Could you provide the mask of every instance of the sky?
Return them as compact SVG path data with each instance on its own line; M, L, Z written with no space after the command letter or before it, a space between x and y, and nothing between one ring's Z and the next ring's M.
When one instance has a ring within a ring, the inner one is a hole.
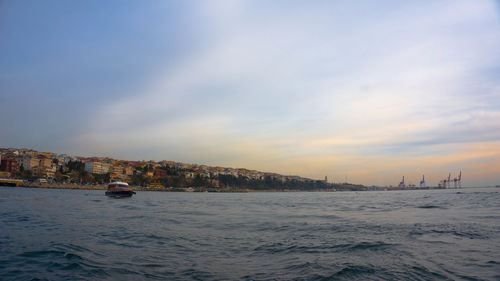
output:
M84 156L102 156L132 160L168 160L217 166L245 168L320 179L327 175L330 182L350 182L368 185L397 185L404 175L408 183L417 184L424 173L429 184L435 185L451 173L453 178L462 170L464 186L500 185L500 2L483 0L419 1L153 1L48 1L2 0L0 9L0 147L26 148Z

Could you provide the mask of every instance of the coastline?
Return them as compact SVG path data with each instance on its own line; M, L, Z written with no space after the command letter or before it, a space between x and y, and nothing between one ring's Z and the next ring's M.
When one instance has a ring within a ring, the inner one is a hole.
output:
M24 188L35 188L56 189L72 189L91 190L106 190L108 186L104 185L94 185L72 184L62 184L34 183L27 183L22 186L18 186Z
M160 188L142 187L136 186L132 186L133 191L150 191L173 192L228 192L232 193L253 192L281 192L281 190L250 190L228 189L227 188L221 189L194 188L168 188L166 187ZM107 190L107 185L96 185L74 184L60 184L38 183L25 183L22 185L16 187L21 188L33 188L56 189L61 189L84 190Z
M238 193L261 192L331 192L354 191L360 191L358 190L299 190L265 189L250 189L224 188L191 187L187 188L175 187L150 187L132 186L133 191L148 191L171 192L201 192L224 193ZM76 184L72 184L68 183L64 184L60 183L30 183L26 182L15 187L21 188L33 188L56 189L88 190L107 190L107 184L98 185ZM434 189L422 189L425 190L436 190ZM465 188L475 188L473 187L462 187ZM368 189L362 191L372 191ZM10 186L8 185L0 185L0 186ZM378 191L384 191L383 189ZM391 189L386 191L392 191Z

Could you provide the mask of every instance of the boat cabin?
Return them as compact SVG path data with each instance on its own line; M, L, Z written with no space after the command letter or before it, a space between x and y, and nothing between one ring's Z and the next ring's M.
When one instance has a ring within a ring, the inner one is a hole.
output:
M127 183L123 182L113 182L109 184L108 185L108 189L121 188L129 188L129 185Z

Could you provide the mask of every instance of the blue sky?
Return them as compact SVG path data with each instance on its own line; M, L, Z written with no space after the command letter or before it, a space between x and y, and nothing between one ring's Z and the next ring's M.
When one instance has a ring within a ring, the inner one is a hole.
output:
M465 1L59 1L0 1L0 102L4 119L0 124L0 147L20 147L90 156L109 156L121 159L171 160L192 163L248 168L318 178L324 177L366 184L397 184L403 174L415 184L423 173L433 184L448 174L464 170L464 181L471 185L498 184L500 179L500 5L496 1Z

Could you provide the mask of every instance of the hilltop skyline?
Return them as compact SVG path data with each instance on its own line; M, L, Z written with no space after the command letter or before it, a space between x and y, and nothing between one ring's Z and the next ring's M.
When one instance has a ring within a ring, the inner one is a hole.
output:
M319 179L325 178L368 185L395 185L404 174L409 179L419 180L422 174L434 182L463 170L467 185L495 185L500 183L500 13L498 1L451 1L313 2L206 1L194 2L152 1L86 1L81 3L58 1L5 1L0 3L0 62L0 99L3 119L0 123L0 147L27 147L42 151L135 160L168 160L225 167L235 167Z
M391 188L388 190L408 189L406 190L437 188L481 187L462 185L461 172L459 177L449 174L448 184L442 182L442 178L429 181L428 176L424 183L417 184L419 180L410 179L403 177L399 184L391 184L386 186L362 185L350 182L346 179L328 179L328 174L323 178L309 178L296 175L274 173L276 172L254 170L243 167L230 167L212 166L201 163L186 163L174 161L168 159L156 160L142 160L116 159L106 156L70 155L72 154L38 151L31 148L0 148L0 159L10 161L10 165L5 164L6 172L10 172L12 176L22 176L19 171L30 171L29 177L54 179L58 181L66 179L63 174L56 175L56 171L68 173L68 169L72 169L80 163L82 169L93 175L97 174L101 177L108 175L110 180L135 181L139 180L129 177L135 174L134 169L140 167L140 175L145 173L144 167L149 167L148 169L151 173L150 178L155 174L157 169L174 169L182 178L193 179L197 176L207 179L217 180L217 175L228 175L243 179L256 180L263 180L267 177L282 183L294 181L301 184L300 189L306 190L316 183L327 184L322 187L315 186L316 189L329 188L347 189L352 188L362 190L381 190L380 188ZM88 162L99 163L94 165L90 165L86 171ZM148 185L151 181L141 184ZM34 166L38 166L33 169L29 166ZM71 179L77 183L79 180ZM371 188L378 187L378 189Z
M194 169L199 172L203 169L203 173L199 173L202 177L210 177L204 173L209 173L216 171L215 174L224 174L244 177L254 179L262 179L267 176L274 177L280 181L295 180L301 182L320 182L330 184L336 184L357 187L362 186L366 188L377 187L381 188L385 187L396 188L401 187L401 183L409 190L416 189L441 187L448 188L477 187L488 187L462 184L462 171L457 175L450 173L448 174L448 184L441 182L447 178L447 177L433 178L429 180L428 176L424 179L425 175L421 175L418 179L412 178L408 179L404 174L401 182L383 186L371 184L360 185L360 184L348 181L347 177L331 179L326 175L322 178L309 178L298 175L290 174L282 174L270 171L257 170L244 167L233 167L213 166L202 163L186 163L175 161L170 159L152 160L144 160L118 159L107 156L100 156L76 155L65 153L58 153L45 151L41 151L31 148L13 148L15 147L4 148L0 147L0 159L13 159L17 161L15 171L20 170L20 166L28 159L46 159L55 160L54 164L49 165L53 169L47 173L40 173L36 176L44 178L54 178L54 173L59 169L65 169L63 166L69 161L79 162L83 163L96 161L102 164L98 165L110 165L108 171L99 174L111 173L113 177L126 181L131 179L128 176L116 171L126 168L119 165L125 164L131 168L129 172L138 166L143 167L152 165L152 169L155 168L169 166L180 168L191 171ZM420 180L425 180L423 185ZM454 183L454 179L459 181ZM117 167L111 168L116 165Z

